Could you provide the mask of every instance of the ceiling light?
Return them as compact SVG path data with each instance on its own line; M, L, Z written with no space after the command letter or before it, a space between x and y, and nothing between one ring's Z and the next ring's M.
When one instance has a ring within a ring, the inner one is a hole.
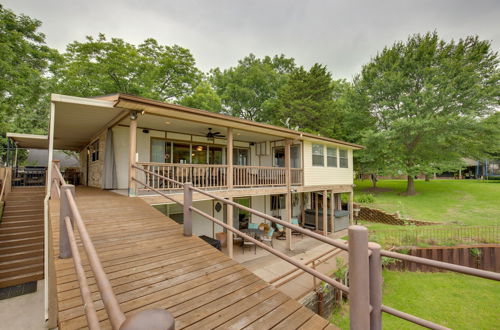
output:
M169 121L165 121L165 124L170 125L172 123Z
M197 146L196 150L199 151L203 151L203 146Z

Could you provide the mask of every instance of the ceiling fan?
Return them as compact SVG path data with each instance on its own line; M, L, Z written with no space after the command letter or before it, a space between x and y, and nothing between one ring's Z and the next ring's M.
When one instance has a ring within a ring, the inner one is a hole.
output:
M217 138L221 138L226 137L219 132L212 132L212 128L208 128L208 133L206 135L207 138L212 138L210 139Z

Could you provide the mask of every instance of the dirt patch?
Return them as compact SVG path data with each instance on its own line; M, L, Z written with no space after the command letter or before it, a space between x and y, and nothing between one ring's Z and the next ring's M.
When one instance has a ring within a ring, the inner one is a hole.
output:
M364 192L377 193L390 192L393 190L389 188L371 187L369 188L363 189Z

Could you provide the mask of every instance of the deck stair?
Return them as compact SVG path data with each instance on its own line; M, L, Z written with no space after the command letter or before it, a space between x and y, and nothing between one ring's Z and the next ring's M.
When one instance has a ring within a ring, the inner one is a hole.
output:
M44 225L43 203L45 192L44 187L14 187L12 191L6 198L3 216L0 226L0 288L2 288L43 279L44 275Z

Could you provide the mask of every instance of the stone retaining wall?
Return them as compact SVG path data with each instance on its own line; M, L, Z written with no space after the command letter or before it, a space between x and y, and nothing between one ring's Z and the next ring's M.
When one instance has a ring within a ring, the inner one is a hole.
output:
M397 214L390 214L384 211L367 207L361 206L359 214L354 220L362 220L379 223L383 223L393 225L407 225L411 224L419 226L436 225L441 223L424 221L408 219L400 219Z

